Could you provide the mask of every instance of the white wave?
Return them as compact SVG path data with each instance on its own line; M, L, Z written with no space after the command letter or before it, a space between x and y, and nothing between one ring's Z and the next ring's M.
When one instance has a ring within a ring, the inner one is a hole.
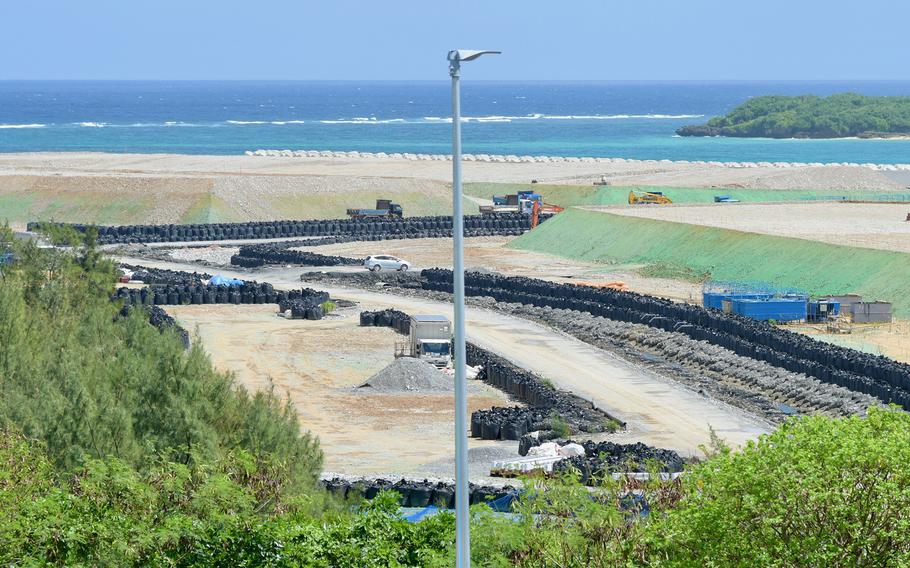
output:
M217 124L206 124L190 123L179 121L166 121L162 123L133 123L128 125L122 124L107 124L107 126L117 128L127 128L131 127L140 128L155 128L186 127L217 126Z
M462 122L505 122L539 120L613 120L636 119L678 119L699 118L705 116L698 114L626 114L604 115L550 115L538 113L516 116L506 115L472 116L462 117ZM437 117L430 116L423 117L423 121L433 123L451 123L451 117Z
M82 127L97 128L103 128L107 126L107 124L102 122L80 122L75 124Z
M387 119L381 120L374 118L355 117L351 119L323 120L318 121L323 124L388 124L403 123L408 122L404 119L399 118L393 119Z
M612 120L635 119L676 119L699 118L705 116L698 114L679 114L675 115L665 114L617 114L615 115L538 115L539 118L550 120Z
M275 125L300 124L304 124L306 122L302 120L289 120L287 121L271 121L270 124Z
M0 124L0 129L26 129L43 128L47 125L43 124L33 123L35 124Z
M229 124L240 125L252 125L267 124L267 121L248 121L230 120L224 121Z

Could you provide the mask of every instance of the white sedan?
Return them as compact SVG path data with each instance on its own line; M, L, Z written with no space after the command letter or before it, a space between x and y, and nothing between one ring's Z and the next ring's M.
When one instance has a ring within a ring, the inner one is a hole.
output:
M408 270L410 266L410 262L390 255L375 255L373 256L369 256L364 262L364 266L369 270L376 272L383 270L395 270L403 272Z

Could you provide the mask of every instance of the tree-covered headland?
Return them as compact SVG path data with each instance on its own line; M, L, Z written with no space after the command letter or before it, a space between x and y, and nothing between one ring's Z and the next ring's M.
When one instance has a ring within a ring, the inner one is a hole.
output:
M677 134L684 136L710 136L788 138L890 137L910 136L910 97L873 96L845 93L822 97L810 95L800 96L762 96L751 99L735 108L724 116L712 118L704 125L685 126L677 130Z

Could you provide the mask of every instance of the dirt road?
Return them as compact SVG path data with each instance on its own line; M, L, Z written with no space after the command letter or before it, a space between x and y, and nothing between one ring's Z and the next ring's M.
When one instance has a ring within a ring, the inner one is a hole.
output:
M737 446L769 430L769 425L759 419L684 388L670 380L630 364L609 353L529 321L475 308L467 308L468 339L511 360L516 364L548 378L559 388L570 390L627 423L627 432L621 436L626 441L639 441L656 446L674 449L691 455L699 453L699 446L708 442L711 428L730 444ZM375 292L326 286L319 284L318 288L329 291L333 296L359 302L367 306L398 308L409 313L439 313L451 316L451 305L447 303L388 295ZM287 288L299 286L300 269L277 268L256 272L253 278ZM145 261L149 265L173 269L192 269L192 265L164 262ZM247 278L251 275L226 271L224 275ZM136 259L123 259L127 262L142 263Z

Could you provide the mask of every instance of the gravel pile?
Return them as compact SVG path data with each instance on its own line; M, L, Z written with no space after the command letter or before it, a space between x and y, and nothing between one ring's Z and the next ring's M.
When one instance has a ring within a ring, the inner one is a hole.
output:
M408 357L403 357L396 360L363 383L357 388L370 388L382 392L434 392L452 391L454 387L453 380L431 364L421 360Z

